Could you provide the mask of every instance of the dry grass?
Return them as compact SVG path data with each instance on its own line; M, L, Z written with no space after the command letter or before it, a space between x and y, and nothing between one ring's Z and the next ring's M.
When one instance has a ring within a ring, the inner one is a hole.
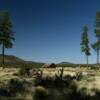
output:
M77 72L81 72L83 75L83 76L82 80L78 81L76 81L76 82L78 86L79 91L80 89L85 88L87 89L87 94L94 95L94 93L93 89L97 89L100 90L100 70L92 70L94 69L90 70L92 69L82 68L72 68L68 67L70 68L65 68L64 71L64 75L69 75L73 76L76 75ZM55 72L56 74L58 69L54 69L50 68L46 69L44 67L43 72L45 77L45 75L48 76L46 75L53 77L55 74Z
M83 79L77 82L77 83L79 87L79 89L83 88L84 87L90 90L90 89L95 88L100 89L100 70L92 70L85 68L64 68L64 75L69 75L73 76L76 75L77 72L82 72L83 74ZM21 78L19 76L15 76L14 74L19 72L19 68L3 68L5 69L0 68L0 85L5 83L9 80L13 78ZM60 68L42 68L43 72L44 77L45 76L49 76L54 77L55 73L57 73L59 69Z
M3 68L5 69L1 68L0 69L0 85L4 84L8 81L13 78L17 78L19 77L14 75L14 74L19 72L19 69L17 68Z

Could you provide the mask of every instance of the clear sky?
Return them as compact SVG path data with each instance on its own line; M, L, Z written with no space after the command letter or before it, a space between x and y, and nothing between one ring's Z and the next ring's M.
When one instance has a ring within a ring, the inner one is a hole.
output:
M12 49L6 50L6 54L8 54L15 55L24 59L27 60L42 62L50 63L52 62L56 62L56 63L64 61L76 63L85 63L85 57L83 53L81 53L80 44L82 29L83 25L88 25L89 31L90 44L91 42L92 44L95 40L95 35L93 31L93 27L95 19L96 11L100 11L100 0L8 0L8 2L7 7L12 20L13 25L13 29L15 33L15 37L16 39L14 45ZM90 57L90 63L95 63L96 61L96 54L93 50L91 51L92 55ZM2 0L0 0L0 9L3 9L4 7Z

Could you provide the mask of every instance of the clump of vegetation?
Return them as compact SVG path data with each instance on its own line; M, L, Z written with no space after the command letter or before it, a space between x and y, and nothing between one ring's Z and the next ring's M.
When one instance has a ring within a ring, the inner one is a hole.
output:
M7 86L1 86L0 89L0 97L3 96L7 97L10 96L10 95L6 87Z
M55 74L55 78L61 80L63 79L64 68L60 69L59 69L57 74Z
M13 99L16 98L14 99L19 98L20 99L21 97L21 100L28 100L24 98L26 98L27 95L28 97L28 93L30 96L33 92L33 90L31 89L33 86L33 84L24 80L15 79L11 79L11 81L10 79L8 83L1 87L0 88L0 98L3 97L12 98L13 96Z
M47 89L42 86L37 86L35 89L34 99L37 100L47 100L48 94L48 93Z
M10 95L12 96L16 96L17 93L23 93L21 92L25 91L25 89L23 81L21 81L17 79L11 79L8 83L7 88L8 90Z
M83 77L82 72L78 72L77 71L76 76L74 76L77 81L78 79L78 81L82 79Z
M77 73L76 77L72 77L69 75L62 78L64 79L58 81L58 79L56 79L52 77L52 78L47 76L47 77L44 78L43 76L41 81L37 81L40 83L35 84L37 88L38 86L39 88L38 93L36 89L35 94L35 100L88 100L86 99L91 100L99 100L100 96L100 91L96 89L89 91L91 90L86 90L88 89L84 87L79 89L78 87L77 80L78 80L82 79L80 78L81 74L82 73L78 74ZM78 76L78 79L77 78Z
M54 63L50 63L52 64L48 67L52 68L56 68L56 64Z
M40 70L40 73L37 74L34 81L36 87L37 86L40 85L38 86L43 86L49 88L61 88L62 86L62 88L69 85L72 80L73 82L74 77L73 79L73 76L68 75L66 76L62 75L64 74L64 69L63 68L59 70L58 71L57 75L56 73L55 76L51 77L49 76L45 76L44 77L43 72L44 71Z
M26 63L24 66L20 68L19 75L24 76L29 76L30 75L30 71L31 67L29 67Z

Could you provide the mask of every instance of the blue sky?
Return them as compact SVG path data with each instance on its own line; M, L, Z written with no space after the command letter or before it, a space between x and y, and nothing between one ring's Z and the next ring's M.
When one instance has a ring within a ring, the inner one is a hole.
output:
M96 12L100 10L100 0L8 0L7 8L11 17L11 18L13 25L13 29L15 33L15 37L16 39L14 43L14 45L12 49L6 50L6 54L8 54L15 55L24 59L27 60L50 63L53 62L58 63L64 61L76 63L85 63L85 56L81 51L80 46L80 42L82 30L83 25L87 25L89 29L89 33L90 43L92 43L96 40L95 35L93 31L93 27L95 19ZM90 57L89 62L91 63L95 63L96 61L96 54L91 48L91 52L92 54ZM0 0L0 9L4 9L3 0Z

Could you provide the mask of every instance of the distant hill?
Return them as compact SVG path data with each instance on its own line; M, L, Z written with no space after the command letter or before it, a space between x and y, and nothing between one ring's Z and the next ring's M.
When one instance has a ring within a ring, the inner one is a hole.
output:
M74 64L73 63L67 62L62 62L58 64L63 65L70 64Z
M20 65L23 64L21 65L26 64L33 67L38 67L36 68L43 66L45 64L43 63L31 61L26 61L20 58L13 55L5 55L5 64L9 66L7 67L24 67ZM0 64L2 64L2 55L0 53Z
M5 64L10 64L10 65L14 64L14 66L21 64L25 64L32 65L34 67L41 67L45 64L44 63L31 61L26 61L20 58L13 55L5 55ZM55 64L59 67L67 67L74 66L74 64L69 62L62 62L57 64ZM2 55L0 53L0 64L2 64Z
M22 59L18 57L11 55L5 55L5 63L24 63L26 62ZM0 63L2 63L2 55L0 53Z
M39 63L41 62L28 61L26 61L20 58L13 55L5 55L5 63L20 63L33 64ZM0 63L2 63L2 55L0 53Z
M68 62L60 62L62 63L58 63L57 66L60 67L75 67L76 65L76 64Z

